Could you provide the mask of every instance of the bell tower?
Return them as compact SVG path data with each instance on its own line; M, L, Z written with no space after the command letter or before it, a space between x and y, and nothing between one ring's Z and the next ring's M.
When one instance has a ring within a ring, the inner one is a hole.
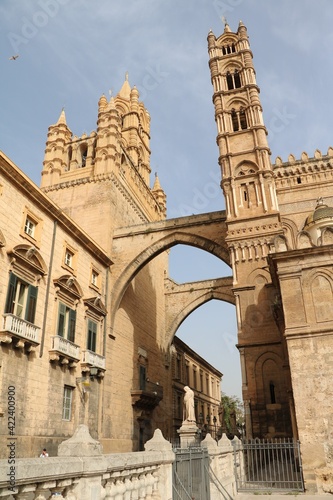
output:
M226 21L222 35L216 38L211 30L208 35L209 64L213 89L213 100L217 130L217 143L219 150L219 162L222 180L221 185L225 197L227 220L227 242L231 257L238 328L238 347L241 361L243 398L245 402L247 437L291 436L290 400L291 388L289 368L282 326L273 315L274 305L279 299L278 291L272 282L266 256L274 250L274 241L278 235L283 235L267 136L267 130L264 124L258 86L246 27L241 20L236 33L232 32Z
M211 31L208 36L209 62L214 93L213 100L218 133L217 142L219 149L219 161L222 177L222 187L225 195L227 215L229 221L241 218L252 218L277 213L278 209L266 130L263 120L262 111L249 42L246 27L240 21L237 33L232 33L226 22L224 32L217 40Z

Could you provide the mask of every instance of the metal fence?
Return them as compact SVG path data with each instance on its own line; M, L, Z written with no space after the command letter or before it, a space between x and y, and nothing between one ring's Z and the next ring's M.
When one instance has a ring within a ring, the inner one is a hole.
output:
M280 439L268 440L253 439L244 441L240 443L233 443L234 447L234 465L237 490L242 491L304 491L300 450L299 442L292 439Z
M188 448L178 448L174 449L175 455L175 460L173 464L173 500L186 500L190 499L201 500L210 500L209 462L208 450L200 447L190 447Z

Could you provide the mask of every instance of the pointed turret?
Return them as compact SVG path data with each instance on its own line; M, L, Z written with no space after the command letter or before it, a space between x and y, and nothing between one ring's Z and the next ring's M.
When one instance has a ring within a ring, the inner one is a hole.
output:
M59 118L56 124L57 125L58 125L62 124L67 125L65 113L65 111L63 107L62 110L60 114Z
M161 210L161 212L164 218L166 217L166 195L162 188L161 187L157 172L155 174L155 178L154 185L152 191L153 194Z
M63 107L57 122L49 127L44 159L41 183L41 187L48 186L51 182L51 176L53 184L60 178L61 173L66 167L67 160L66 155L67 151L66 146L72 137L72 133L67 124L64 108Z
M125 80L118 94L118 96L123 98L124 99L130 99L131 88L128 79L128 72L126 72L125 79Z

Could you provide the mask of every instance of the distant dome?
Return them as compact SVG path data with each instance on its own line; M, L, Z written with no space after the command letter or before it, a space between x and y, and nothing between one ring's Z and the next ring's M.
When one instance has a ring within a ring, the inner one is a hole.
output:
M324 219L331 219L333 222L333 207L329 207L328 205L324 203L322 198L321 198L317 201L317 205L315 209L307 218L305 222L304 229L307 229L307 227L316 223Z

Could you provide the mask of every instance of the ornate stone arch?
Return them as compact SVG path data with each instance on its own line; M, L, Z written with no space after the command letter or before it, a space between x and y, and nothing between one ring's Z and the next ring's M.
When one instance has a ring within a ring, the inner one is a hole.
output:
M114 317L117 310L128 285L138 272L149 262L155 257L164 251L178 244L184 244L196 247L200 249L205 250L214 255L230 266L230 260L227 245L223 246L215 242L204 237L189 233L185 233L176 230L159 239L146 248L129 263L115 282L112 293L111 306L111 315L112 329L114 322Z
M297 249L310 248L312 248L314 245L311 238L310 234L306 231L302 230L297 234L296 243Z
M296 247L296 241L298 230L298 229L295 223L290 219L283 217L282 218L282 225L286 239L287 243L287 247L291 249L295 249Z
M173 338L177 331L180 326L191 313L204 304L212 300L219 300L230 304L235 305L235 297L232 290L232 285L229 290L213 289L208 289L201 295L197 297L193 301L189 301L167 326L166 329L166 344L169 348L172 343Z
M251 161L243 161L237 165L235 169L235 177L239 177L247 175L253 175L253 174L258 172L259 170L258 166L253 162Z
M310 299L307 305L308 320L311 322L322 323L333 320L333 311L332 307L333 297L333 272L328 269L317 269L310 272L303 280L304 292Z

